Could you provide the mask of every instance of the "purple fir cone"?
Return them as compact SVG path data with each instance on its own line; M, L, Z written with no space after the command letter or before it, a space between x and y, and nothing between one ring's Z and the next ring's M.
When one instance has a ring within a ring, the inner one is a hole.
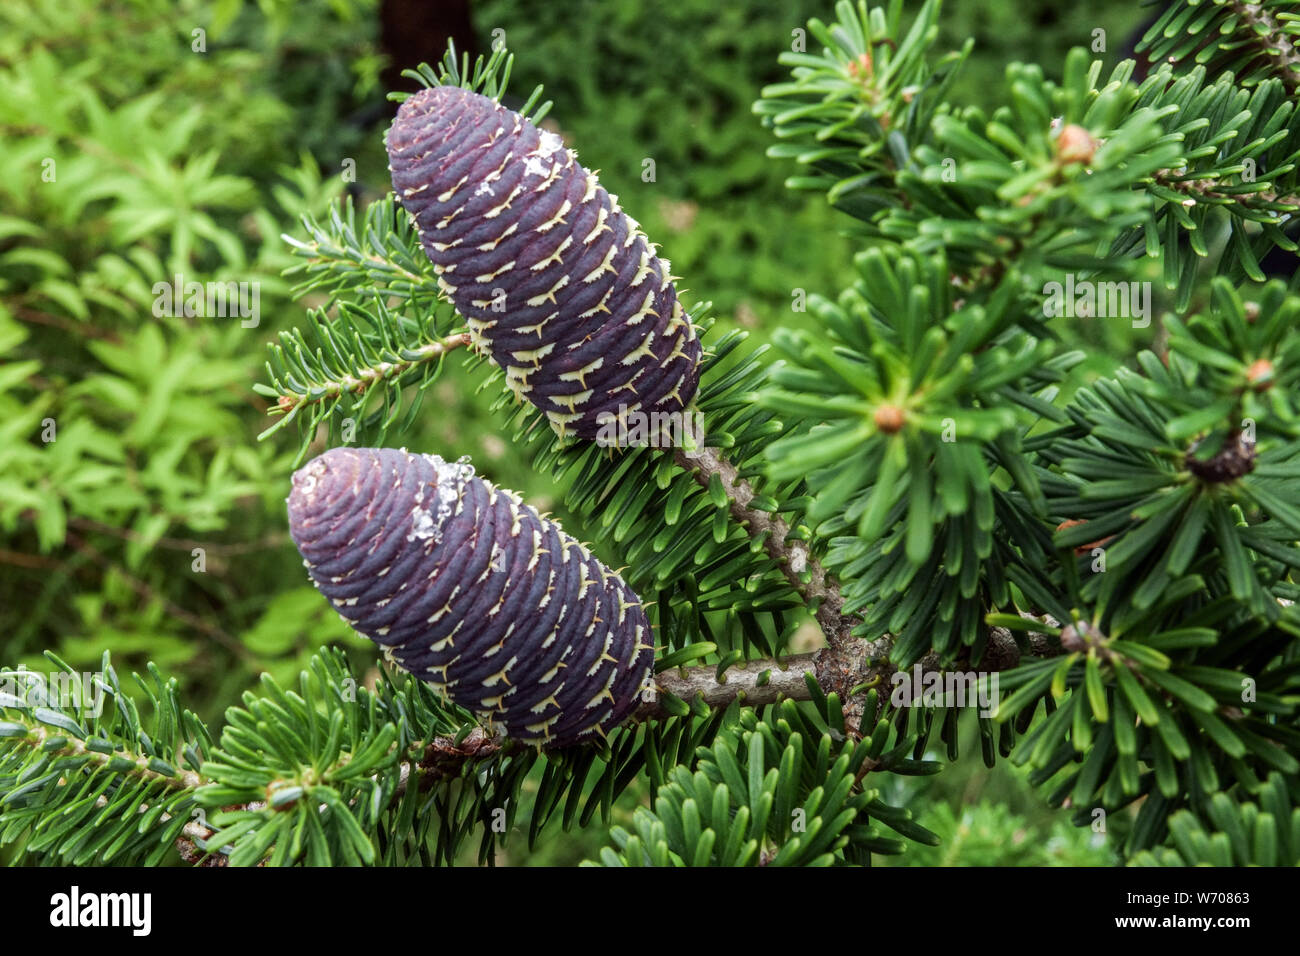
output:
M638 226L555 135L486 97L452 85L424 89L403 103L386 138L393 184L398 200L413 217L425 251L438 272L440 286L467 321L475 345L505 370L508 387L543 411L558 431L594 439L604 424L631 416L683 412L696 394L701 347L695 331L676 296L667 260L660 260Z
M512 737L555 748L584 742L621 724L636 706L640 692L649 685L653 664L653 635L640 600L624 582L556 524L505 491L476 476L471 466L402 450L334 448L297 470L288 502L291 532L313 582L351 626L384 648L385 656Z

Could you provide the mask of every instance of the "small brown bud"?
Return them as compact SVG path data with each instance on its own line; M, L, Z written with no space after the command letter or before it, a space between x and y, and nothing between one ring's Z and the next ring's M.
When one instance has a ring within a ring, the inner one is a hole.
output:
M1090 553L1094 548L1103 547L1107 545L1115 536L1111 535L1097 540L1093 542L1078 546L1074 549L1075 555L1082 555ZM1057 525L1056 530L1059 531L1087 523L1087 519L1068 519Z
M873 64L872 59L869 53L864 52L848 64L848 73L854 78L860 80L865 80L870 79L873 75Z
M1087 650L1090 646L1099 642L1103 636L1089 622L1079 622L1075 624L1067 625L1062 631L1060 637L1061 647L1067 652L1082 652Z
M880 405L874 413L874 420L877 427L883 432L890 434L896 433L902 429L904 422L904 411L898 407L893 405Z
M1056 141L1057 156L1063 164L1078 163L1088 165L1093 159L1099 144L1084 127L1071 123L1063 128Z
M1273 365L1269 360L1261 358L1252 363L1247 370L1246 375L1247 381L1258 391L1265 391L1271 388L1273 384Z

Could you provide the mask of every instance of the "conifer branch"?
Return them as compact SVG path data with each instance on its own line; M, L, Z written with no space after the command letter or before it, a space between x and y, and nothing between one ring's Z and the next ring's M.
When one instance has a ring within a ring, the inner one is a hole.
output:
M1234 0L1229 5L1245 24L1246 28L1238 31L1240 35L1250 38L1275 69L1276 74L1286 86L1293 96L1300 91L1300 53L1288 36L1283 24L1276 19L1263 3Z
M828 575L820 561L805 542L790 539L790 525L779 516L750 506L756 495L749 483L739 475L738 468L712 448L704 447L696 457L688 457L682 448L674 451L674 461L707 489L713 477L717 476L728 499L730 512L736 522L744 526L752 537L762 537L765 551L773 558L791 585L811 603L818 603L814 615L832 649L845 647L852 639L853 620L842 613L844 601L834 580Z
M758 659L733 665L718 679L714 665L670 669L655 676L656 692L653 699L644 701L630 718L633 723L665 718L670 715L664 704L664 694L689 702L699 697L712 710L724 709L739 698L747 706L764 706L788 699L803 701L812 699L807 677L815 675L821 651L787 657L782 660ZM404 794L412 772L418 771L422 789L459 775L465 764L489 760L513 747L525 747L479 726L460 739L446 735L436 737L428 743L419 759L403 763L400 768L401 779L395 799Z
M732 665L719 678L713 665L669 669L656 675L656 698L644 702L630 717L632 723L668 717L662 694L686 701L701 700L710 710L721 711L739 699L746 708L767 707L785 700L806 701L813 699L812 680L824 694L840 693L847 716L853 712L862 717L861 692L866 687L887 687L896 669L888 660L889 638L875 642L851 640L849 644L773 659L756 659ZM491 759L517 745L513 741L479 727L461 738L443 735L430 740L419 760L402 763L396 799L404 793L412 771L419 770L422 789L459 775L465 765ZM999 626L991 628L983 668L989 672L1009 670L1020 664L1022 653L1011 632ZM1062 652L1038 632L1029 632L1027 644L1030 657L1050 657ZM942 667L936 655L928 656L920 662L922 674L943 673L953 668ZM848 660L856 661L856 666L841 669ZM844 689L859 691L851 699ZM952 666L963 667L964 660Z
M112 766L113 772L135 779L145 786L155 786L174 791L194 790L204 782L199 774L193 771L170 767L163 762L142 752L131 754L119 750L110 752L89 748L83 740L51 732L47 726L18 712L17 721L26 727L25 735L7 735L7 742L58 757L69 757L106 767Z
M633 723L672 717L673 711L664 704L667 697L691 701L717 714L738 700L749 708L813 700L819 683L823 694L835 693L844 680L826 680L833 663L843 659L839 651L828 647L815 652L790 656L781 660L761 659L734 665L719 676L714 665L669 669L656 677L656 699L644 703L632 716ZM19 714L26 734L8 733L9 742L55 756L93 762L117 775L136 780L149 793L134 811L138 814L152 813L160 802L169 806L206 786L222 786L204 770L176 769L157 758L120 749L96 749L79 740L55 734L38 719ZM419 753L381 772L400 775L388 804L398 806L415 775L421 793L464 774L466 767L529 751L529 745L497 735L489 728L477 727L459 735L440 734L419 747ZM192 865L227 866L229 848L209 845L212 840L222 841L224 832L201 819L185 821L172 841L182 860ZM888 663L887 646L857 642L862 667L850 676L860 685L886 687L894 668ZM990 641L1002 650L990 656L993 670L1014 667L1020 656L1009 632L994 627ZM259 789L271 794L302 785L302 776L293 774L269 779ZM846 730L856 739L865 697L858 693L858 707L845 706ZM225 812L260 813L268 805L262 799L222 807ZM175 812L160 811L157 819L164 825L175 819ZM940 671L937 660L926 660L922 672ZM341 753L335 769L344 768L350 761L349 753ZM108 807L108 798L101 795L95 804L101 811ZM868 770L882 767L874 759L866 764Z
M1288 211L1300 209L1300 196L1284 194L1267 187L1267 183L1261 183L1254 193L1242 193L1238 185L1230 191L1223 188L1225 184L1216 176L1187 178L1186 170L1160 169L1152 177L1157 185L1184 195L1183 206L1190 207L1202 202L1222 204L1238 203L1245 207L1281 214L1288 214Z
M297 392L282 386L277 402L280 412L291 413L304 406L333 400L348 395L360 395L379 383L395 380L411 369L440 359L448 353L471 344L470 333L464 332L419 346L408 351L405 359L397 361L380 361L350 373L337 376L334 380L316 383L310 392Z

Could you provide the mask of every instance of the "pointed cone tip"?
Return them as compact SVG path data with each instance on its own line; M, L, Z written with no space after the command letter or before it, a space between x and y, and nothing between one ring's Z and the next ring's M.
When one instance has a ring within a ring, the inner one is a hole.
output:
M359 474L364 462L374 454L371 450L340 447L327 450L294 472L291 479L292 487L288 502L291 529L298 529L314 510L326 502L334 500L341 494L357 489Z

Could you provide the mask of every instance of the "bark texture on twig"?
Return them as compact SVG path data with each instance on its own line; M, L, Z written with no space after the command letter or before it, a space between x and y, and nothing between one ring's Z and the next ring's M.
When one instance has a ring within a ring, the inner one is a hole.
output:
M764 548L796 590L816 607L814 615L831 648L844 648L852 639L853 621L843 614L843 598L837 585L805 542L789 539L790 527L782 517L752 507L755 492L746 480L740 477L736 466L721 456L716 449L704 446L694 458L679 449L674 453L674 461L707 489L713 475L717 475L727 496L731 515L739 523L746 526L751 536L764 535Z
M823 693L840 695L847 726L856 729L862 719L866 694L852 692L861 686L877 688L887 698L895 668L889 660L889 638L874 642L853 639L837 648L829 646L810 653L791 655L782 660L758 659L733 665L718 680L713 665L670 669L654 678L660 695L644 702L629 719L635 722L667 717L660 694L668 693L690 702L700 696L710 709L725 708L739 697L746 706L767 706L785 699L804 701L813 697L806 677L813 676ZM459 775L464 764L490 758L512 746L524 746L478 727L459 743L444 736L430 741L421 760L414 765L420 770L422 788ZM991 672L1011 669L1019 664L1022 654L1010 630L992 627L981 668ZM1030 634L1031 656L1049 656L1059 652L1042 634ZM936 657L929 655L920 662L924 673L943 672ZM413 765L403 764L398 794L404 791Z
M1274 75L1278 76L1293 95L1300 90L1300 52L1284 31L1283 26L1263 4L1258 2L1243 2L1237 1L1229 5L1246 25L1247 29L1237 31L1237 35L1253 39L1254 43L1268 59L1274 70Z
M724 708L739 697L745 705L757 707L776 703L783 699L806 700L811 696L806 677L816 673L816 662L821 652L787 656L781 663L767 658L735 664L726 670L720 682L716 677L716 668L706 666L668 670L656 676L656 682L660 690L691 702L699 695L710 709ZM642 720L664 715L657 699L643 704L635 713L635 719Z

